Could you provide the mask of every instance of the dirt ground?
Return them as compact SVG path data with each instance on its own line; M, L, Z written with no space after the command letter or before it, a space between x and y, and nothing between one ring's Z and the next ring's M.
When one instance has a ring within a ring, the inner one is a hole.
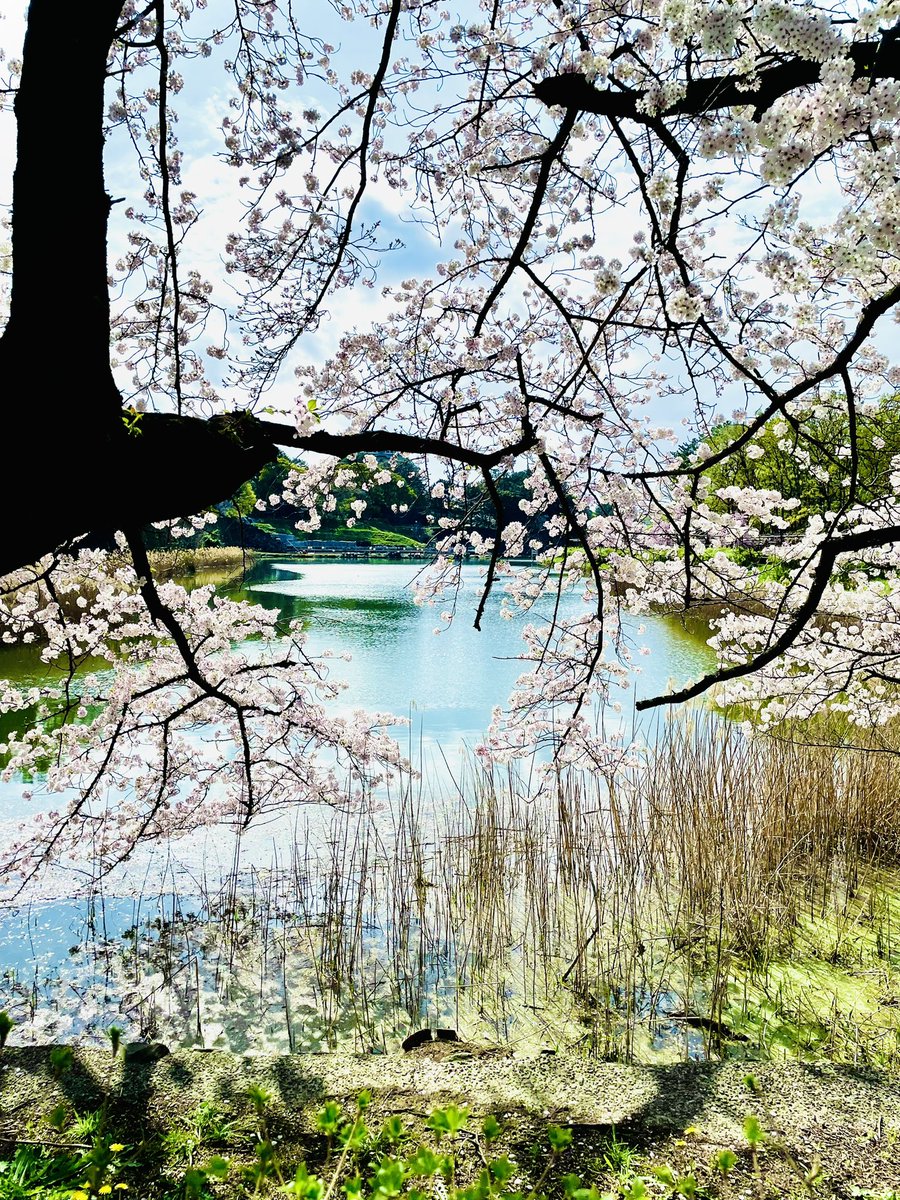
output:
M260 1085L272 1094L271 1117L285 1160L316 1159L315 1114L326 1097L352 1104L362 1088L372 1092L372 1120L399 1113L415 1129L434 1107L453 1101L472 1110L473 1120L493 1112L506 1128L504 1151L521 1157L549 1122L572 1128L573 1141L562 1166L603 1189L615 1185L609 1145L626 1146L631 1170L646 1171L666 1162L677 1171L692 1171L707 1194L726 1197L818 1194L839 1197L900 1195L900 1084L843 1066L752 1064L753 1080L747 1084L748 1063L687 1063L663 1067L628 1066L559 1054L527 1059L500 1052L480 1053L456 1046L450 1056L428 1046L407 1054L389 1056L315 1055L245 1057L213 1052L179 1051L151 1061L113 1060L108 1049L77 1048L70 1066L61 1073L51 1070L50 1047L7 1047L0 1054L0 1158L20 1140L53 1142L43 1117L60 1101L79 1114L107 1103L109 1127L120 1141L137 1143L183 1125L201 1102L212 1101L224 1115L250 1124L247 1085ZM757 1115L766 1136L754 1165L742 1132L747 1114ZM709 1164L724 1148L737 1152L739 1162L726 1181ZM238 1139L229 1152L240 1157L243 1151Z

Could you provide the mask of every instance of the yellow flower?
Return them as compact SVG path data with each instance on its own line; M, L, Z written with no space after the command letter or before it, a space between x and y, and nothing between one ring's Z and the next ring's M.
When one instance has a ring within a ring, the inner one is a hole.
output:
M123 1151L125 1149L125 1145L117 1142L110 1145L109 1149L113 1152L116 1153Z
M109 1184L105 1184L99 1187L98 1192L101 1195L110 1195L112 1191L112 1186Z
M128 1185L123 1182L119 1182L114 1185L116 1190L123 1190L123 1191L128 1189Z
M75 1190L70 1193L70 1200L90 1200L87 1192L80 1190Z

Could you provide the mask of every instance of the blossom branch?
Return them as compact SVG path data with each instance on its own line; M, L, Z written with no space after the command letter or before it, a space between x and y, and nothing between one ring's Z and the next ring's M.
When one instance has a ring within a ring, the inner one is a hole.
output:
M813 618L831 579L836 560L841 556L891 544L900 540L900 524L831 538L822 545L805 598L796 608L785 629L764 651L753 655L745 662L722 668L707 674L693 684L668 694L637 701L636 706L638 710L683 703L696 698L718 684L753 674L772 662L792 647Z

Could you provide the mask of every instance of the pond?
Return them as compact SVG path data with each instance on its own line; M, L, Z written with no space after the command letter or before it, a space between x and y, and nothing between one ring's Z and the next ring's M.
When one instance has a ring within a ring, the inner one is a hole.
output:
M482 569L466 565L455 620L447 627L438 608L416 605L409 584L421 566L402 562L256 561L243 579L222 589L302 620L313 652L328 649L353 656L334 665L349 686L335 705L386 711L410 721L396 733L420 774L377 796L365 814L306 809L240 836L218 829L135 858L125 871L81 897L77 875L63 893L8 910L0 918L0 1000L21 1022L17 1037L41 1039L98 1034L114 1021L134 1033L161 1033L167 1040L261 1050L335 1045L389 1046L425 1019L459 1022L462 981L484 950L461 962L454 915L444 908L457 883L448 878L439 904L433 874L465 870L446 848L470 850L471 820L488 793L473 766L472 751L520 672L520 623L501 618L498 596L490 603L480 633L471 626ZM649 649L631 688L614 696L620 711L605 714L629 739L635 734L634 696L654 693L703 671L711 662L704 629L657 617L623 618L625 641ZM0 673L23 679L39 670L37 651L19 647L0 656ZM505 776L507 822L522 824L523 783L514 771ZM489 1032L508 1037L521 1020L507 1015L485 1021ZM522 1000L509 980L497 984L504 1013ZM7 817L18 807L20 788L7 783L2 796ZM524 951L503 946L504 968L521 969ZM567 1013L553 1027L572 1024Z
M488 606L480 632L472 626L484 570L476 565L464 566L454 621L447 627L439 617L450 601L434 606L416 606L410 585L423 566L409 563L285 562L271 560L254 565L243 587L230 592L272 607L303 621L314 653L327 648L352 654L351 661L335 668L348 684L346 704L357 708L385 710L410 719L415 743L423 739L448 753L477 744L489 725L493 707L504 702L524 666L517 656L521 653L521 622L500 616L499 593ZM705 671L713 662L706 626L698 622L688 626L675 619L659 617L634 618L624 614L622 621L625 643L633 650L642 645L648 650L630 695L619 690L613 699L622 703L621 724L628 733L634 732L634 699L664 691L670 680L682 682ZM539 625L548 614L540 604L528 619ZM571 598L568 608L577 612L581 603Z

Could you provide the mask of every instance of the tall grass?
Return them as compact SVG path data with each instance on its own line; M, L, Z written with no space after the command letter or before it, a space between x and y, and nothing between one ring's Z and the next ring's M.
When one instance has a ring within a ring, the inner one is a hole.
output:
M512 769L487 772L473 765L450 802L424 798L413 782L381 812L338 811L325 829L314 812L266 873L234 874L224 887L208 888L199 921L164 920L164 935L144 942L143 963L130 957L128 987L140 996L135 1017L170 1036L248 1048L385 1050L420 1025L452 1026L470 1040L536 1050L577 1042L590 1052L621 1059L780 1053L821 1056L892 1068L900 1066L900 1015L892 1002L900 984L900 789L896 784L898 759L885 731L855 747L841 743L834 730L816 730L817 744L803 744L796 729L748 741L737 725L702 718L665 724L641 763L608 776L573 770L552 777L539 795Z

